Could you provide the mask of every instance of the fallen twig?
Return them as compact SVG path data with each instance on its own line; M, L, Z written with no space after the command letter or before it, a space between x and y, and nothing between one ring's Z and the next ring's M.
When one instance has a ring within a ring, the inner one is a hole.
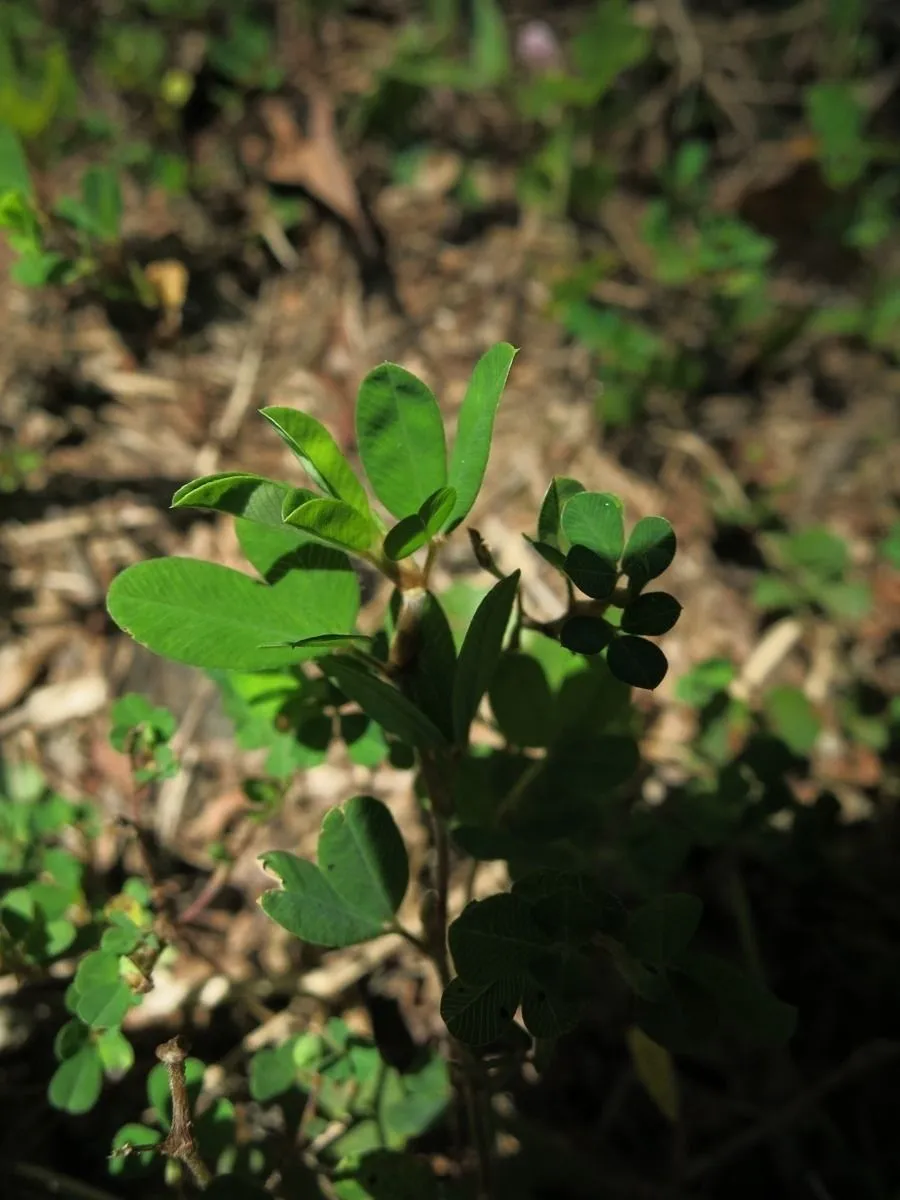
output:
M155 1048L157 1057L167 1068L172 1107L172 1118L169 1133L161 1142L145 1146L136 1146L131 1143L126 1143L114 1152L114 1157L122 1157L137 1153L159 1153L179 1161L187 1168L198 1189L205 1190L215 1178L200 1156L194 1135L193 1122L185 1074L185 1063L187 1056L187 1047L183 1038L178 1035Z

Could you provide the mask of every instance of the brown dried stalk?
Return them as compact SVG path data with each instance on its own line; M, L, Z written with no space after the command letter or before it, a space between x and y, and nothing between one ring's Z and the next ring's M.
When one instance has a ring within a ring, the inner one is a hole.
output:
M172 1105L172 1124L168 1135L156 1148L166 1156L180 1160L189 1171L197 1187L204 1191L213 1180L213 1176L200 1156L194 1136L193 1122L185 1075L185 1062L187 1055L187 1046L184 1039L179 1035L155 1048L157 1057L167 1068Z

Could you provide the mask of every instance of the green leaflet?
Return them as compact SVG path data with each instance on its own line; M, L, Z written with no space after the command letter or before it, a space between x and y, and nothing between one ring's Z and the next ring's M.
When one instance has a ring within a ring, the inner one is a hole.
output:
M369 372L360 386L356 412L356 428L360 455L367 476L377 497L393 516L400 519L418 511L428 498L447 484L446 450L443 423L436 399L424 383L397 364L385 363Z
M622 554L625 542L622 500L611 494L580 491L570 496L562 508L561 523L565 535L573 545L585 547L612 564L616 564Z
M298 459L311 479L331 498L344 501L366 517L370 516L370 507L364 488L355 475L328 430L308 414L287 407L269 406L259 411L269 421Z
M416 513L404 518L384 537L384 551L388 558L397 561L409 556L443 531L456 502L456 491L452 488L448 487L440 489L427 498Z
M309 657L314 651L291 648L289 643L324 633L350 632L358 605L358 583L350 571L343 573L341 586L329 588L332 602L323 613L323 597L312 596L310 605L303 603L315 588L315 580L294 571L270 587L256 582L248 576L220 565L184 558L173 557L135 564L115 577L106 599L112 619L136 640L158 654L193 666L248 671L280 666Z
M629 578L633 587L639 591L652 579L663 573L673 560L678 544L671 524L663 518L652 516L640 519L634 527L625 547L621 565L624 572Z
M621 628L625 633L658 636L667 632L675 625L681 614L682 607L676 599L667 592L646 592L628 603L622 615Z
M344 657L329 656L321 661L322 670L338 685L345 694L358 703L365 713L382 726L384 730L421 749L436 748L446 744L446 739L434 723L395 687L370 672L363 666Z
M655 897L633 913L628 923L625 941L626 949L638 959L655 967L666 967L676 960L691 942L698 927L703 905L697 897L682 892Z
M526 970L531 960L547 950L551 941L533 919L530 905L517 894L501 893L469 904L452 924L449 931L449 945L458 974L469 984L487 985L506 975L516 975Z
M86 1113L93 1107L99 1097L102 1088L103 1068L98 1052L93 1045L88 1044L59 1064L50 1082L48 1096L53 1107L74 1115Z
M292 490L287 484L250 473L226 472L196 479L180 487L173 496L171 504L172 508L191 507L218 511L276 528L283 528L282 507L285 498ZM314 494L307 493L310 500Z
M358 510L342 500L328 499L303 499L296 505L296 496L290 493L286 496L282 512L284 523L332 547L351 552L361 553L366 551L373 542L374 530L371 520L361 514Z
M506 977L485 985L471 984L456 976L445 989L441 1001L441 1015L453 1037L471 1046L486 1045L497 1040L509 1029L521 996L522 984L520 979Z
M376 937L388 929L408 887L408 862L404 844L387 806L371 797L359 796L327 814L319 834L317 866L280 850L262 856L263 865L280 877L284 890L266 892L260 901L266 913L293 934L316 945L345 946Z
M516 349L507 343L497 343L480 358L473 371L461 408L449 468L449 482L456 490L457 496L449 528L454 529L466 518L476 499L482 484L489 456L495 415L516 353Z
M563 549L560 539L562 511L567 501L574 495L585 491L583 485L570 477L554 477L544 497L539 514L538 523L538 542L558 551Z
M468 741L470 727L483 697L489 686L502 650L503 641L512 611L518 588L520 572L516 571L496 584L481 602L466 633L457 664L453 690L453 713L455 737L461 744Z
M530 655L516 652L506 652L500 658L489 688L489 698L496 721L507 740L515 746L546 746L552 737L554 722L554 699L542 666L536 658Z
M668 671L668 662L664 653L657 645L640 636L616 636L611 642L607 654L607 664L614 675L620 680L633 686L645 689L653 689L661 683Z

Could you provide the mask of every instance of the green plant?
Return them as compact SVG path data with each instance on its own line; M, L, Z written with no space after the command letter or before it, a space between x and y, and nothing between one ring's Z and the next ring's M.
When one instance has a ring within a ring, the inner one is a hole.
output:
M392 60L379 76L374 91L358 107L354 120L380 136L398 136L402 145L395 155L395 172L400 176L414 172L417 151L409 145L409 112L435 87L465 95L487 91L508 102L519 121L527 147L517 172L517 192L524 207L562 217L572 207L587 214L615 179L613 166L597 158L594 147L595 137L609 111L611 94L620 75L644 62L651 48L648 32L635 23L624 0L599 0L564 45L554 42L536 62L514 41L507 16L496 0L476 0L466 21L460 6L452 0L432 5L428 13L402 27L394 44ZM482 203L465 165L456 189L460 201L477 210Z
M643 63L651 52L652 40L647 30L636 23L625 0L599 0L577 31L548 63L534 66L526 77L516 79L513 88L515 106L525 119L536 124L539 144L520 169L519 194L524 204L555 215L563 215L571 207L588 214L615 180L615 168L598 156L595 146L596 134L615 107L610 96L621 76Z
M6 126L27 139L38 137L46 131L58 113L70 79L68 61L64 46L57 40L45 41L43 23L29 7L12 1L0 14L0 127Z
M127 1072L135 1062L132 1047L121 1028L128 1014L151 988L154 968L173 938L155 892L156 876L140 826L132 826L140 848L146 876L127 878L121 890L93 912L84 932L82 951L64 1000L72 1018L58 1033L54 1047L59 1064L47 1090L52 1106L72 1113L90 1111L100 1096L104 1075L116 1078ZM143 789L172 775L176 766L169 743L176 721L166 709L151 706L143 697L132 693L119 700L112 709L111 745L129 756L135 783Z
M134 879L100 911L94 907L86 889L84 864L78 846L95 836L97 823L91 808L68 801L48 789L39 771L26 764L4 764L0 801L0 873L6 885L0 907L0 971L36 979L52 967L79 961L65 998L72 1017L57 1033L54 1046L59 1064L48 1085L50 1103L74 1115L91 1109L100 1095L104 1074L114 1078L128 1070L133 1062L131 1047L120 1028L123 1017L136 998L136 966L132 965L130 981L120 968L120 956L130 955L134 964L139 943L147 940L146 886Z
M0 493L12 493L20 489L32 475L40 470L43 462L43 456L39 450L27 448L13 442L12 445L0 447Z
M8 884L0 906L0 958L4 971L40 969L64 954L76 942L77 925L72 915L86 903L82 886L83 868L73 847L64 845L65 830L71 829L74 840L89 835L93 819L89 808L66 800L48 788L40 772L29 764L0 763L0 872Z
M678 698L698 710L699 732L693 743L694 751L700 759L717 767L732 763L755 737L770 735L791 754L800 759L808 757L816 744L822 724L819 714L801 689L786 685L774 687L763 693L755 707L741 697L733 695L731 685L737 676L734 665L726 659L712 659L700 664L678 681L677 690Z
M47 1090L52 1106L75 1115L89 1111L99 1099L104 1078L117 1079L134 1064L133 1048L121 1028L129 1012L152 986L152 973L171 936L155 896L152 869L143 877L128 877L119 891L102 898L88 879L84 858L100 827L92 807L68 801L48 788L38 770L27 764L2 764L0 783L0 877L5 885L0 906L0 971L35 980L54 967L70 978L64 1002L70 1018L57 1032L53 1047L58 1063ZM145 787L171 774L173 763L167 742L175 724L167 710L151 708L141 696L131 694L114 705L111 741L130 755L137 785ZM138 843L143 845L141 831L135 827Z
M708 173L708 147L702 143L689 141L680 147L671 166L662 172L663 195L649 203L642 221L642 237L654 253L654 268L659 282L667 286L677 287L704 282L712 297L734 301L765 292L767 266L775 250L773 242L736 217L715 212L711 206Z
M4 230L9 244L19 257L11 270L12 278L29 287L51 285L92 287L109 300L134 299L151 309L159 306L160 298L137 262L127 253L121 230L123 202L119 172L112 166L90 166L82 174L80 195L63 195L52 210L46 212L38 202L27 161L20 142L12 131L0 125L0 230Z
M54 1107L76 1115L90 1110L100 1097L104 1076L116 1079L131 1069L134 1059L133 1047L121 1029L127 1015L149 989L153 968L164 946L154 927L154 915L150 892L143 879L128 879L119 894L110 899L92 923L90 934L96 948L82 954L64 1000L72 1018L59 1030L53 1047L59 1064L48 1086L48 1097Z
M444 1059L433 1053L404 1075L386 1063L372 1041L353 1035L343 1020L330 1019L320 1033L307 1032L261 1049L248 1059L248 1082L251 1099L296 1126L303 1141L321 1142L322 1150L301 1158L282 1181L286 1186L309 1187L315 1170L328 1175L340 1195L388 1195L385 1190L363 1189L351 1183L354 1178L383 1180L382 1186L422 1187L421 1195L433 1194L434 1180L426 1166L404 1151L409 1140L428 1128L445 1110L450 1094L449 1075ZM183 1062L187 1098L194 1125L193 1135L220 1178L236 1174L241 1180L241 1196L254 1197L253 1180L264 1196L263 1184L277 1169L283 1171L284 1146L273 1137L239 1145L235 1133L236 1107L226 1098L207 1099L203 1090L205 1065L194 1057ZM131 1176L147 1173L154 1154L175 1125L173 1102L178 1103L166 1065L160 1064L148 1076L147 1091L151 1124L128 1122L114 1135L110 1168L113 1174ZM195 1179L203 1183L206 1169L197 1159L194 1164ZM341 1170L339 1164L349 1160L359 1164L352 1174Z
M244 89L262 88L268 90L277 88L283 80L283 71L272 62L273 36L267 25L254 17L249 10L245 13L235 13L230 16L226 33L212 41L209 54L210 65L234 86Z
M614 427L632 424L643 412L648 396L658 389L668 392L693 391L703 380L703 366L699 356L688 351L672 347L642 319L625 314L613 307L599 305L590 298L593 276L601 277L606 271L601 263L596 271L588 269L562 281L555 289L552 310L566 332L590 350L599 364L600 392L597 408L605 424Z
M867 747L884 758L886 764L891 745L900 733L900 702L897 697L887 699L877 694L871 695L861 684L856 684L840 695L837 706L837 712L841 727L851 742Z
M763 540L765 552L777 571L763 574L757 579L754 590L754 602L764 610L811 608L824 611L836 620L856 620L866 615L871 605L871 595L867 584L852 577L848 546L844 540L825 528L812 527L792 533L768 533Z
M259 577L185 558L154 559L125 569L109 588L108 607L118 625L159 654L231 676L226 687L244 728L263 740L272 724L292 740L286 749L269 742L280 768L299 769L339 733L352 748L347 729L374 730L372 761L391 749L416 766L417 794L433 840L430 884L418 895L419 924L402 919L411 885L406 844L387 805L369 795L354 796L325 815L315 864L282 849L264 854L261 863L279 883L260 898L265 913L295 936L314 945L339 948L398 932L434 964L442 986L441 1012L455 1050L484 1192L492 1160L489 1096L532 1049L571 1029L599 991L629 989L634 1018L648 1039L675 1049L704 1042L718 1026L765 1045L790 1037L794 1012L733 963L709 953L698 938L701 902L670 887L672 872L634 850L656 821L629 788L639 761L630 686L655 687L666 673L666 657L651 638L673 627L681 608L667 592L647 590L676 554L675 532L661 516L639 520L627 537L621 500L563 477L551 481L531 544L558 574L565 597L559 618L545 623L530 618L518 572L505 573L475 530L469 530L476 560L496 581L470 609L461 633L429 586L440 548L471 512L486 470L495 413L516 352L503 343L488 350L473 370L449 456L437 400L418 378L390 362L371 370L360 387L355 420L360 456L376 506L324 427L296 409L266 408L261 413L297 457L311 488L236 471L194 480L178 490L172 502L234 515L243 549ZM359 1132L310 1165L370 1195L430 1195L436 1184L414 1159L390 1157L440 1113L448 1096L440 1059L429 1059L426 1112L396 1131L382 1118L377 1141ZM270 1098L301 1083L312 1043L302 1037L252 1060L251 1087ZM453 860L506 859L511 889L451 910L450 883ZM350 556L385 575L395 589L383 630L365 638L354 629L360 594ZM314 1043L343 1078L358 1077L363 1095L381 1066L371 1047L353 1048L342 1033L335 1044ZM383 1169L395 1172L391 1192L381 1183Z

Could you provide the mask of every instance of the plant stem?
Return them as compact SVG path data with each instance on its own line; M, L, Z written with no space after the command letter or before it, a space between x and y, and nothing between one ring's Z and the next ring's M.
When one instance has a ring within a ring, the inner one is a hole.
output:
M461 1087L477 1165L477 1181L476 1200L492 1200L491 1182L491 1139L489 1114L485 1113L485 1098L468 1060L468 1055L465 1051L466 1056L461 1063Z
M435 959L443 987L447 986L451 976L447 943L447 932L449 921L448 902L449 898L450 858L448 830L444 820L436 811L432 810L432 825L434 833L435 853L435 889L437 896L437 905L436 926L440 933L439 943L435 946L436 955Z
M424 749L419 751L419 771L429 803L429 818L434 855L433 888L435 899L434 919L426 925L424 951L434 964L443 990L451 983L451 970L448 943L450 873L451 863L448 818L453 814L454 800L452 780L454 764L451 753ZM452 1038L452 1043L458 1050L461 1079L460 1089L467 1111L470 1133L477 1163L477 1200L492 1200L490 1183L492 1144L491 1123L477 1063L468 1048ZM427 592L420 583L401 593L401 607L389 660L393 669L407 667L418 651L418 626Z
M430 955L438 972L443 989L450 983L451 975L447 938L449 919L450 855L449 832L446 816L450 810L451 798L446 783L446 764L441 765L434 754L426 751L420 755L421 772L431 804L430 811L432 837L435 855L433 884L436 901L434 932L430 939ZM488 1098L484 1093L483 1083L477 1062L464 1044L453 1041L459 1056L460 1089L465 1107L477 1165L477 1200L491 1200L491 1183L492 1132Z
M420 755L420 771L430 803L429 814L434 853L433 886L436 899L436 909L433 935L430 939L430 952L440 976L442 987L446 987L451 977L447 947L448 908L450 877L450 858L449 835L446 820L452 805L452 797L446 781L446 763L441 762L433 751L422 751Z
M213 1176L199 1154L194 1135L193 1122L185 1075L186 1045L181 1037L177 1036L157 1047L156 1055L167 1068L172 1105L172 1124L168 1135L158 1146L159 1151L182 1162L190 1173L198 1189L205 1190L213 1180Z

